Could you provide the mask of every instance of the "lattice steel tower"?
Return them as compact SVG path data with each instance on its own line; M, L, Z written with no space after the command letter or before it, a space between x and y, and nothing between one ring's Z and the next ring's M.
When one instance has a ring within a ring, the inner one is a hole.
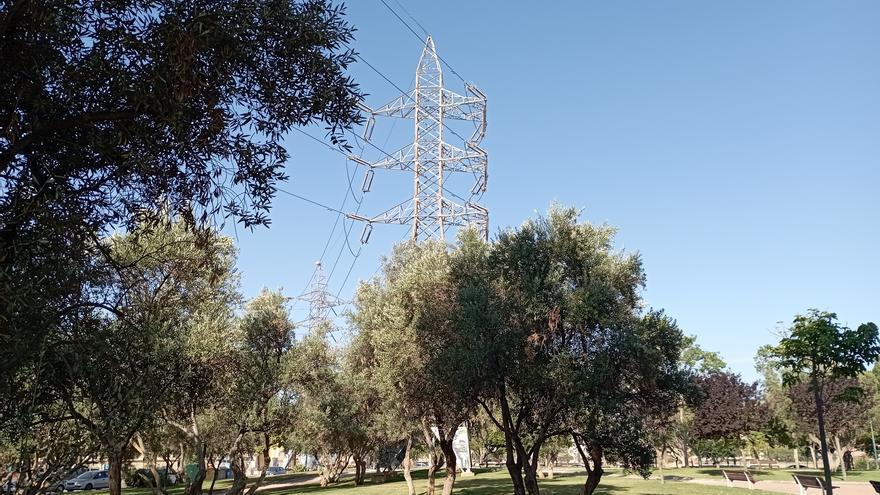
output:
M345 303L337 297L331 294L327 289L327 278L324 272L321 261L317 261L310 286L308 291L296 298L309 304L309 318L299 323L310 329L315 327L320 324L325 323L330 321L329 312L335 307L343 305Z
M368 167L363 189L367 191L375 169L412 171L413 175L413 197L374 217L351 214L348 217L372 223L411 224L411 239L418 243L431 237L445 242L447 230L453 226L475 226L484 236L488 236L488 210L478 203L487 186L487 154L479 145L485 134L486 126L486 96L473 85L465 84L466 95L461 95L444 88L442 67L432 38L428 36L417 67L414 90L375 110L364 107L371 115L364 130L364 138L369 140L377 116L384 116L414 119L414 142L372 163L355 156L350 157L353 161ZM448 189L448 173L468 173L474 176L474 183L469 192L458 194ZM445 123L449 119L473 122L474 130L470 137L462 139L462 149L448 142L458 135ZM453 201L452 197L462 199L461 203ZM466 200L462 197L467 194L471 196Z

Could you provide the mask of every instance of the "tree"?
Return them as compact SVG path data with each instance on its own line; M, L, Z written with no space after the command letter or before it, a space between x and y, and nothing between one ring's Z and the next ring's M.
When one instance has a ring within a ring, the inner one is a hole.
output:
M0 2L0 60L5 76L0 79L0 316L0 397L0 428L20 418L38 413L41 383L46 379L45 359L87 309L104 305L100 292L88 290L95 278L95 258L108 254L101 238L117 230L133 231L138 224L162 219L167 212L195 225L224 217L248 226L269 225L268 213L289 156L281 141L293 127L319 123L325 125L332 140L343 146L342 131L361 119L356 106L362 96L346 72L355 55L348 47L354 30L344 19L344 9L325 0L249 0L234 2L162 0L105 2L56 0L40 1L15 0Z
M864 372L868 363L874 363L880 354L880 345L877 326L873 323L862 324L857 329L852 330L838 323L836 314L812 309L807 314L795 316L788 335L770 352L782 372L783 383L789 387L804 380L809 384L814 400L821 452L828 495L832 495L831 479L826 430L826 387L831 380L855 377ZM854 385L837 397L841 400L859 401L863 391L860 386Z
M716 372L697 379L697 385L702 395L702 399L695 411L694 424L694 432L697 437L705 439L728 439L737 438L751 431L761 430L766 423L768 412L762 401L757 383L749 384L744 383L739 376L728 372Z
M384 425L379 423L383 404L372 383L360 380L328 342L329 325L322 324L312 328L310 332L299 345L300 350L296 362L296 380L301 391L298 406L298 419L293 437L298 449L313 454L319 465L320 485L325 486L336 482L352 460L355 466L355 485L359 486L364 483L367 466L366 458L381 444Z
M692 336L684 337L684 348L681 354L681 366L692 374L697 375L706 375L723 372L727 366L726 362L722 359L719 353L702 349L696 342L696 336Z
M763 376L762 385L764 400L770 414L770 418L766 430L770 443L777 446L784 446L792 449L795 465L800 466L800 450L805 445L809 445L811 453L815 452L813 445L807 437L807 432L812 431L812 427L806 430L800 427L794 415L789 390L783 385L782 375L772 355L773 345L765 345L758 349L755 359L755 368ZM814 467L819 467L813 454Z
M582 492L586 495L594 493L604 473L603 463L606 459L645 477L649 475L654 459L654 451L646 428L653 423L652 418L669 417L682 403L682 399L689 387L689 373L678 367L683 340L682 335L675 322L659 311L652 311L617 328L612 327L593 337L592 344L574 347L584 350L575 357L582 365L576 368L579 387L575 389L575 403L568 413L571 436L587 471L587 476Z
M527 221L521 227L501 232L496 242L490 245L465 237L455 272L466 333L480 339L458 360L478 363L481 406L505 436L506 465L517 495L538 494L537 472L542 446L556 435L574 433L574 440L596 451L618 449L621 457L643 466L645 457L633 451L645 445L639 421L615 417L612 410L637 411L675 387L683 335L673 325L655 326L653 320L663 320L653 313L642 315L639 292L645 280L639 255L616 252L612 246L614 228L578 222L576 210L553 207L548 216ZM584 485L590 492L601 478L601 462ZM614 441L612 430L633 432L626 440ZM646 393L644 405L628 390L631 386ZM592 462L602 455L584 451Z
M428 452L428 495L433 494L435 474L445 464L444 495L450 495L455 482L457 463L453 443L455 433L474 408L480 362L471 358L469 352L477 346L477 335L462 328L463 308L452 272L461 251L449 252L444 244L427 242L420 245L408 243L397 246L392 256L384 262L381 276L358 287L355 303L356 311L352 317L357 330L358 346L367 347L358 353L372 358L364 363L388 400L397 402L403 424L418 424Z
M680 457L685 467L690 466L690 450L691 442L695 440L694 425L694 409L698 394L686 397L687 401L683 400L674 418L671 418L669 424L665 427L667 440L671 441L671 451L680 451ZM696 342L696 336L687 336L684 342L684 349L681 354L680 366L693 377L706 376L713 373L721 373L727 365L718 353L702 349ZM691 389L691 392L700 393L695 389Z
M273 443L273 437L290 422L297 396L292 384L292 370L295 365L296 349L293 330L294 326L290 319L287 307L287 298L279 291L275 292L263 289L258 296L249 301L232 338L236 340L234 372L236 378L223 409L227 422L237 431L226 455L233 473L233 484L226 494L233 495L242 495L247 481L244 462L244 453L259 450L261 472L259 478L248 488L247 495L253 495L262 483L271 460L269 451Z
M422 428L419 420L411 411L411 406L398 400L400 390L396 388L396 384L388 382L388 378L393 375L392 363L384 360L384 352L377 353L375 346L381 342L373 340L372 325L375 315L357 313L349 315L357 330L346 351L345 362L347 371L358 386L366 389L366 394L371 397L373 433L376 437L379 448L403 445L403 457L398 460L400 449L395 449L394 458L383 462L385 468L390 469L399 461L407 486L409 495L415 495L416 491L412 475L413 462L412 457L413 449L418 447ZM358 306L361 310L370 306L366 294L368 289L363 289L365 306ZM380 462L383 457L380 452Z
M165 404L169 387L179 378L176 341L186 337L186 330L209 302L225 302L234 269L234 256L230 240L219 236L212 230L192 230L182 223L166 218L162 223L149 228L142 227L127 234L114 236L105 241L106 257L96 258L103 275L91 290L100 290L105 301L100 308L84 306L77 318L71 320L72 330L54 349L52 374L48 384L75 419L83 424L100 444L109 464L110 492L118 495L130 442L136 433L148 431L154 427Z
M840 378L826 381L823 390L822 402L824 406L825 431L832 443L836 459L830 463L832 471L839 467L844 468L842 460L844 448L849 446L868 418L869 413L874 404L873 390L865 388L861 398L857 401L846 399L848 393L861 385L856 378ZM793 385L788 389L793 415L799 429L807 434L813 443L820 443L818 428L816 421L816 400L809 383L800 382ZM843 469L844 479L847 474Z

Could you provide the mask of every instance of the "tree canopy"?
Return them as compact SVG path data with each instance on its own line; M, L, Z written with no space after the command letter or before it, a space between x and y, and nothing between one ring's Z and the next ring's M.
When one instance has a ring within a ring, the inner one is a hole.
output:
M234 2L160 0L107 2L101 1L0 1L0 63L5 69L0 85L0 317L0 395L8 399L0 410L0 426L31 413L21 407L42 379L41 357L79 320L83 307L115 311L115 301L107 301L102 269L112 260L103 239L116 230L134 231L141 223L153 223L171 215L191 225L217 223L226 218L249 227L270 224L269 210L291 152L282 146L283 136L295 126L322 124L334 141L343 146L343 131L361 120L356 106L363 96L346 71L355 58L350 46L355 29L345 20L343 7L324 0L249 0Z

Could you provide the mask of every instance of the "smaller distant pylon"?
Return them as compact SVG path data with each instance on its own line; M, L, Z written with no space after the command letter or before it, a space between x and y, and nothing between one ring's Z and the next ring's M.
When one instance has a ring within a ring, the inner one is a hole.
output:
M332 294L327 289L327 278L324 272L322 262L317 261L309 290L296 299L309 303L309 317L298 324L310 329L310 330L322 324L330 322L330 313L334 308L346 304L343 300Z

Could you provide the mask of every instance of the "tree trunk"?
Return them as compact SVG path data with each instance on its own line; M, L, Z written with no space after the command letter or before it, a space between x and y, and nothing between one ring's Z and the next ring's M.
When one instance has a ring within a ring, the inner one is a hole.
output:
M202 495L203 489L203 484L206 477L206 445L202 442L196 439L194 452L195 456L196 472L189 484L187 488L186 495ZM216 469L215 471L215 479L216 477ZM181 457L181 464L183 461Z
M355 473L354 482L355 486L359 486L363 485L364 474L362 470L363 466L362 462L359 456L354 456L355 469Z
M795 465L795 469L800 469L799 460L799 447L797 447L793 449L793 454Z
M603 452L601 448L596 447L582 446L576 434L571 434L578 452L584 464L588 474L581 491L581 495L592 495L598 486L604 472L602 468L602 458ZM588 453L583 449L586 447L589 451Z
M247 480L246 475L244 471L243 460L239 454L230 459L230 464L233 474L233 481L232 485L225 495L240 495L243 493ZM235 457L239 457L239 459L235 459Z
M435 484L436 474L439 469L438 457L433 434L426 420L423 418L421 422L423 433L426 443L426 447L428 451L427 485L425 495L434 495L435 491Z
M847 470L844 455L843 449L841 447L840 440L837 435L833 435L834 442L836 451L836 456L841 470L842 478L845 482L847 479Z
M244 465L243 458L239 452L239 445L245 434L245 430L241 429L232 444L226 457L229 461L230 467L233 473L233 482L231 487L226 493L226 495L241 495L246 485L246 475L244 472Z
M502 415L503 432L505 439L506 465L513 487L514 495L526 495L526 490L523 478L522 467L523 469L523 458L517 456L514 450L513 438L515 434L512 417L506 394L506 387L503 380L498 386L499 403ZM491 411L484 407L487 413L491 415Z
M212 459L212 463L213 473L212 480L209 488L208 495L213 495L214 488L217 480L217 472L218 468L216 464L215 466ZM222 456L219 462L218 460L218 465L222 460Z
M660 454L658 460L658 464L660 476L660 480L661 484L665 484L664 470L665 458L665 447L660 449Z
M526 495L526 491L523 478L522 467L521 461L515 458L511 442L507 441L508 447L506 450L506 465L508 472L513 484L514 491L514 495Z
M271 462L270 453L270 449L271 445L269 433L263 432L263 441L264 439L262 454L262 467L260 475L256 482L251 486L249 487L246 495L254 495L256 491L265 479L268 467Z
M120 447L117 446L113 451L107 453L107 457L109 466L108 477L108 488L110 495L121 495L122 473L122 465L125 459L126 444Z
M598 486L604 472L601 463L601 456L597 459L593 458L594 467L588 474L588 476L583 488L583 495L592 495Z
M524 484L527 495L539 495L539 489L537 473L538 469L539 444L533 447L534 451L533 457L530 459L525 450L521 442L517 439L515 446L518 458L523 459L524 477Z
M412 435L408 435L407 442L403 464L403 476L406 481L408 490L408 495L416 495L416 493L411 472L412 466L411 454L412 444Z
M438 429L442 437L439 443L441 450L444 456L445 468L445 479L444 479L442 495L451 495L456 478L457 459L453 447L454 429L452 435L447 435L448 432L443 432Z
M686 468L690 466L689 457L689 445L687 433L682 435L681 441L682 455L684 467ZM680 406L679 411L679 419L682 424L684 424L684 408Z
M814 376L812 382L817 416L818 420L820 445L823 464L824 475L826 486L826 491L827 495L833 495L831 473L829 461L827 440L825 428L824 405L822 394L816 377Z

